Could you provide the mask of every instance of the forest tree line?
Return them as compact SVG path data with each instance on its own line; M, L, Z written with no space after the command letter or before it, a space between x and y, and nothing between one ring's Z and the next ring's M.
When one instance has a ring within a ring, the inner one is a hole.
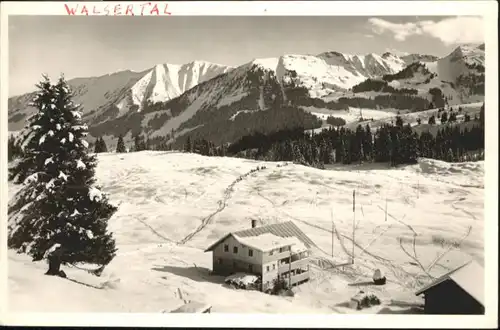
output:
M182 148L186 152L196 153L207 156L229 156L272 161L293 161L304 165L322 168L326 164L342 163L347 164L366 162L388 162L393 166L400 164L411 164L416 162L419 156L453 162L476 160L484 158L484 103L480 110L479 116L472 118L466 112L464 122L474 121L475 125L462 128L458 125L444 126L438 129L436 135L429 132L416 133L409 124L405 124L401 117L397 115L395 123L384 124L373 132L369 125L358 125L355 130L343 127L331 127L318 133L305 133L303 127L281 129L269 132L255 132L245 135L233 143L217 144L205 138L187 136ZM138 134L133 137L133 144L128 151L157 150L172 150L171 135L150 139ZM457 114L462 113L462 107L448 111L440 108L436 116L431 116L428 120L428 124L435 125L438 119L442 125L457 122ZM11 137L9 143L9 160L21 152L20 148ZM106 144L102 138L98 137L94 146L94 153L107 152ZM115 152L127 152L123 138L120 134ZM338 124L341 118L330 118ZM422 121L417 119L419 125Z

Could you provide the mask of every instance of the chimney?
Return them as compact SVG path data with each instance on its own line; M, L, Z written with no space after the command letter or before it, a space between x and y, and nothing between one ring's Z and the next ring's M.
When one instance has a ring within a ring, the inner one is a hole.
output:
M257 226L257 220L252 219L251 222L251 227L254 228Z

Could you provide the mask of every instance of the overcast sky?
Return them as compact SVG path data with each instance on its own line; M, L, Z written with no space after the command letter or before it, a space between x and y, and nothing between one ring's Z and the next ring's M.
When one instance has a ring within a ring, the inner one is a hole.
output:
M386 51L397 53L417 53L445 56L460 43L483 43L483 22L480 18L468 17L426 17L420 16L392 17L277 17L261 16L243 17L227 16L223 17L205 16L192 17L182 16L159 17L51 16L9 16L9 97L33 90L43 72L55 77L63 72L67 78L97 76L126 69L140 71L161 63L183 64L197 59L234 66L248 62L255 58L274 57L284 54L316 54L326 51L335 51L352 54L382 53Z

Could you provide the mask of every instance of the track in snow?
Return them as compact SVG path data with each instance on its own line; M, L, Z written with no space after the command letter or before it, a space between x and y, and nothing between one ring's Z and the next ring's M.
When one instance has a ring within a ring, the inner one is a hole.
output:
M257 169L253 169L246 173L241 176L235 180L224 190L224 194L222 199L218 201L218 208L212 213L203 219L201 225L192 232L178 242L179 245L183 245L190 241L196 234L200 232L210 223L214 216L220 213L226 208L228 200L230 199L232 194L234 190L234 186L248 176L253 173L267 168L263 167L258 167Z

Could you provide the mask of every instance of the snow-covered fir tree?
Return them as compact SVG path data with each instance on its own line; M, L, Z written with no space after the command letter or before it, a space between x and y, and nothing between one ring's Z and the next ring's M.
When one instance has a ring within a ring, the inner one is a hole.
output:
M51 120L39 115L47 109L45 108L54 98L54 93L53 88L48 77L44 75L42 81L36 85L38 92L35 99L30 105L35 107L39 111L27 119L27 124L22 134L19 138L21 150L26 152L16 165L10 169L9 178L16 183L22 183L31 174L42 171L44 166L44 155L36 150L42 136L46 137L49 133L50 129L47 125L42 126L43 122Z
M16 214L16 220L9 230L9 247L20 249L32 256L34 260L41 260L57 247L60 254L59 264L51 265L48 274L58 275L60 263L88 262L106 266L113 258L116 252L115 242L111 234L107 230L108 219L113 215L117 208L109 203L106 195L99 190L94 178L96 163L95 155L89 153L86 138L88 131L87 125L83 124L78 106L71 102L72 95L65 79L61 77L55 85L50 84L49 78L45 77L39 85L39 91L32 104L39 110L30 120L29 126L30 130L23 141L24 153L17 172L19 177L26 177L23 187L16 198L18 203L8 211Z

